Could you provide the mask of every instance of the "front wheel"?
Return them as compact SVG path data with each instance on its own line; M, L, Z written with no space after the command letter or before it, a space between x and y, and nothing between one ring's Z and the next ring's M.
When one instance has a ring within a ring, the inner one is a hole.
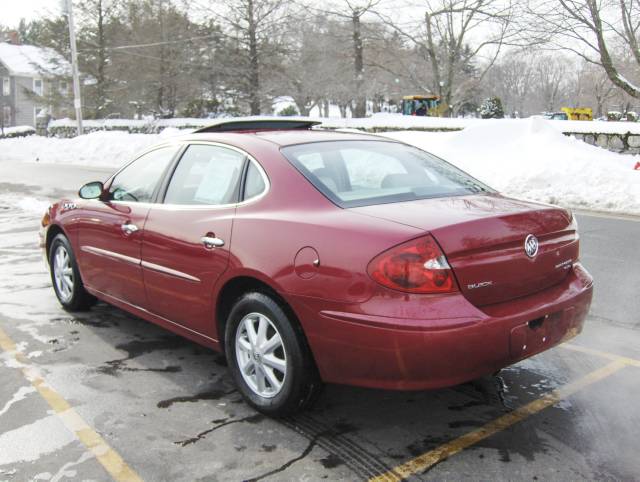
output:
M95 303L96 299L86 291L82 282L76 260L70 244L67 238L62 234L58 234L51 243L49 254L49 261L51 277L55 293L60 303L66 311L83 311L88 309Z
M254 292L245 295L237 301L231 311L225 333L225 343L226 355L232 376L245 400L257 410L272 416L285 416L296 412L312 403L319 392L321 385L313 360L303 335L298 327L275 300L265 294Z

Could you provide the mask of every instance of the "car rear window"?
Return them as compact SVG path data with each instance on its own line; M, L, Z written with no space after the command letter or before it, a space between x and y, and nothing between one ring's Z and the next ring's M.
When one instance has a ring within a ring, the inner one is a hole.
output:
M290 162L320 191L337 205L344 208L405 201L418 199L464 195L482 192L494 192L491 189L445 161L417 148L395 142L367 140L368 141L337 141L310 143L283 147L281 151Z

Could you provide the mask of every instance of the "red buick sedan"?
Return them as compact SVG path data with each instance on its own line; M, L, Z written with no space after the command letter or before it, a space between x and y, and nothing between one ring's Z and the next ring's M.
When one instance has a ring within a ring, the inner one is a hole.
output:
M567 209L505 197L439 158L409 145L369 135L314 130L312 121L228 121L158 145L141 154L106 181L90 183L80 188L80 199L59 201L45 214L41 236L55 292L64 309L86 310L97 298L225 354L235 382L249 404L270 415L290 414L312 402L323 382L390 389L417 390L450 386L488 374L549 348L580 333L592 299L592 279L579 262L577 223Z

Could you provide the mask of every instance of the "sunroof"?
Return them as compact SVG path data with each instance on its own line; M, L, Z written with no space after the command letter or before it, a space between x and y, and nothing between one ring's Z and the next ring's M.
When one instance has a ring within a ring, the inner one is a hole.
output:
M314 126L321 124L321 122L312 120L300 119L244 119L242 120L229 120L221 121L205 127L196 130L195 133L209 133L220 132L243 131L270 130L299 130L310 129Z

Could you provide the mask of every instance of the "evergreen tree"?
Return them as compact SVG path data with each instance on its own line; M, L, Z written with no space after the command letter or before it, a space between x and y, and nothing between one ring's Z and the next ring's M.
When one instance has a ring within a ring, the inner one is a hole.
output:
M504 113L501 100L497 97L491 97L484 100L480 107L480 114L483 119L499 119L504 118Z

